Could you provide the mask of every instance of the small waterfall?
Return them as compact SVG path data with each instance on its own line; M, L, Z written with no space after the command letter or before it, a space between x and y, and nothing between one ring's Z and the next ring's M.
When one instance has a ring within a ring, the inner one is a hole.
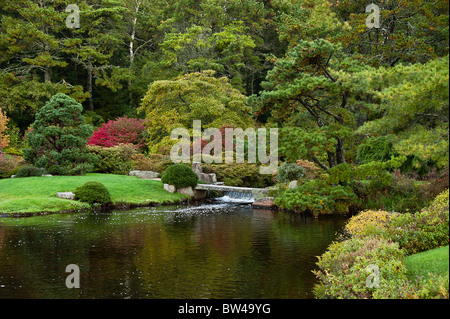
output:
M244 204L252 204L255 200L252 194L251 193L233 192L225 192L223 197L217 198L215 200L227 203Z

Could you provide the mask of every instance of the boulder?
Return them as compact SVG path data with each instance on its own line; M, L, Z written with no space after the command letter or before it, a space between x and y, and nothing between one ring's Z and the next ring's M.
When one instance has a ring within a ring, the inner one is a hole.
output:
M168 191L166 192L175 193L176 191L176 187L174 185L164 184L164 190Z
M274 205L274 200L276 200L272 197L265 197L257 200L253 203L253 207L255 208L266 209L272 209L276 207L275 203Z
M203 173L202 166L201 168L201 163L197 162L195 162L192 164L192 168L199 178L199 181L209 184L213 184L217 183L217 178L216 174L209 174Z
M206 199L207 195L208 195L208 191L206 190L198 190L194 189L194 200L198 201L201 200Z
M71 192L60 192L56 194L56 197L63 199L72 200L76 199L75 198L75 194Z
M289 189L293 189L298 188L298 181L291 181L288 187Z
M216 174L210 174L200 173L199 175L198 173L199 179L199 181L201 181L208 184L213 184L217 183L217 179Z
M194 198L195 196L194 191L192 187L185 187L187 188L183 188L177 189L177 192L188 196L191 198Z
M132 171L127 175L132 176L134 176L143 179L154 179L159 178L160 174L156 172L150 171L139 171L135 170L137 171Z

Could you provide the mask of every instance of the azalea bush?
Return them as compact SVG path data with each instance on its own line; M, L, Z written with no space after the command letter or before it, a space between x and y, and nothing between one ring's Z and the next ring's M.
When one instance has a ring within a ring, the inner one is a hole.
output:
M88 141L88 145L94 146L111 147L117 146L120 144L132 144L137 146L141 150L145 149L146 132L144 122L146 120L131 118L124 116L115 120L111 120L104 124L95 131Z

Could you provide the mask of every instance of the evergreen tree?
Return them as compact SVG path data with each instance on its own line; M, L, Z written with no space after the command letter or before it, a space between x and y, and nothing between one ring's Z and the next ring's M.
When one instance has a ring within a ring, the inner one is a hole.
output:
M76 175L85 173L92 169L92 162L94 158L86 152L87 139L92 135L93 129L88 125L84 123L84 118L81 114L84 108L78 102L64 94L59 93L52 97L40 110L36 115L36 119L32 126L32 130L26 136L29 147L24 152L25 159L36 166L45 168L49 173L59 175Z

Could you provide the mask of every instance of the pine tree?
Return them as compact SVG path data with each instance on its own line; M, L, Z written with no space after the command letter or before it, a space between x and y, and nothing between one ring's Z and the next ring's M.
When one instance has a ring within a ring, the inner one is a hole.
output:
M36 119L32 126L32 130L26 136L29 148L25 149L24 154L26 161L32 163L36 166L45 168L49 173L59 175L76 175L85 173L92 169L92 162L94 158L86 152L87 139L92 135L93 131L91 127L84 123L84 116L81 115L83 108L78 102L64 94L60 93L52 97L40 110L36 115Z

